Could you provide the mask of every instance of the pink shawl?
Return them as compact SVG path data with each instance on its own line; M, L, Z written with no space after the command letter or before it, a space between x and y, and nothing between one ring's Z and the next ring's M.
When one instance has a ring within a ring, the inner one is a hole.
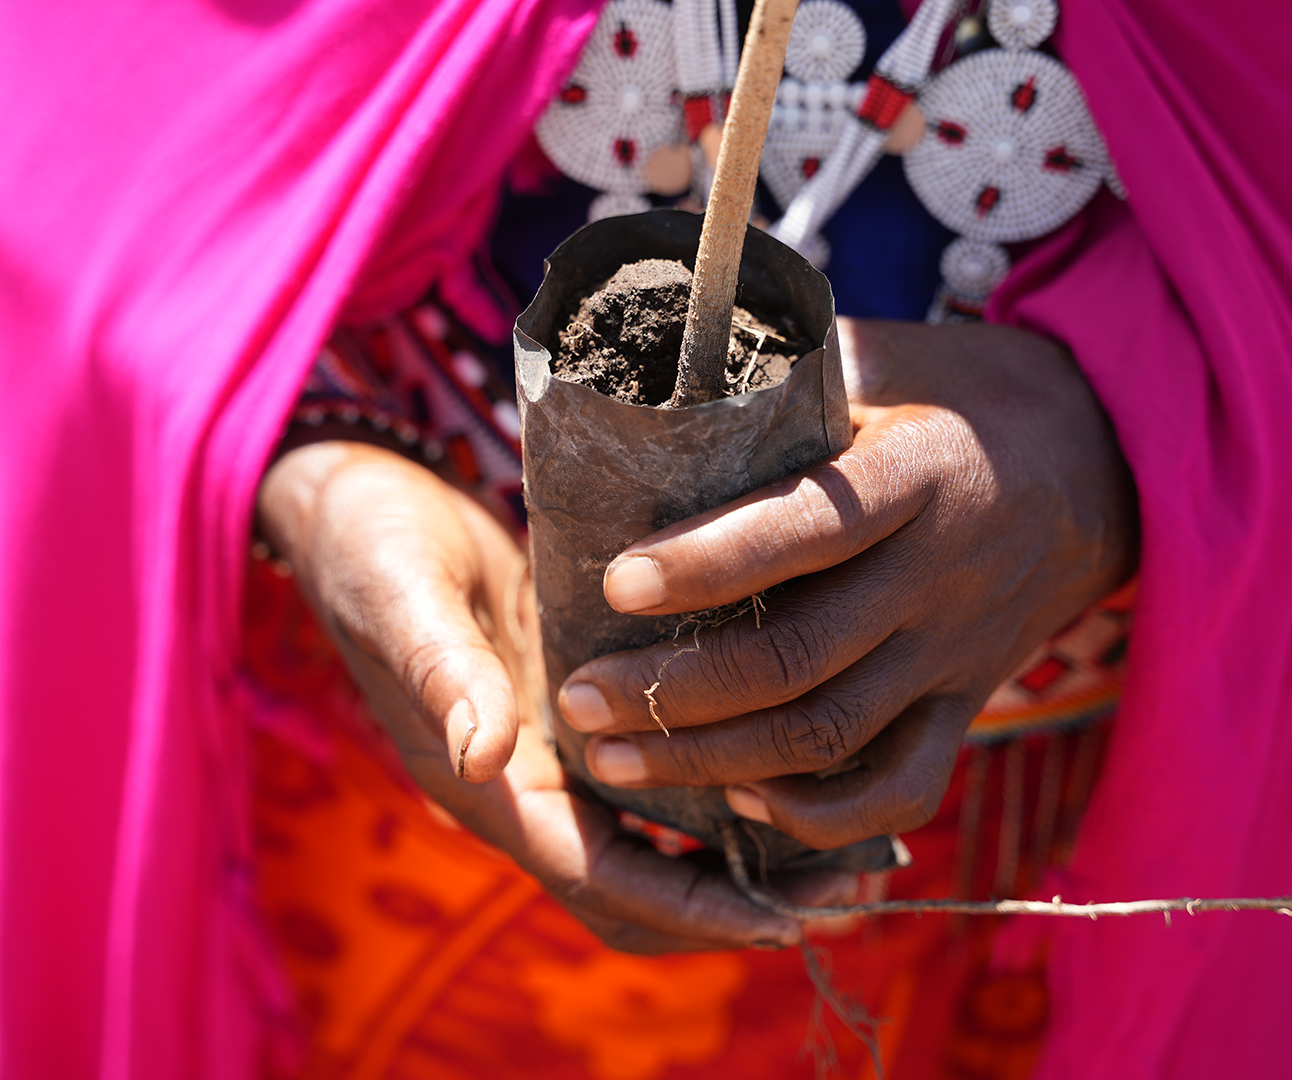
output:
M1197 0L1067 0L1059 49L1085 89L1130 195L1126 208L1108 199L1021 265L995 306L995 315L1068 342L1112 417L1140 488L1144 554L1126 689L1107 762L1068 878L1049 889L1071 899L1292 894L1292 334L1292 157L1287 140L1292 91L1286 56L1292 13L1286 4L1219 4ZM1254 1077L1286 1076L1292 1056L1292 920L1273 912L1052 924L1050 945L1053 1024L1041 1076L1049 1078Z
M592 25L586 0L181 0L170 4L41 0L0 11L0 516L0 1070L6 1077L247 1077L276 986L249 931L243 701L237 689L237 602L254 486L314 349L344 305L356 316L392 307L459 263L486 225L497 178ZM1287 181L1287 16L1279 5L1218 5L1197 0L1067 0L1062 48L1087 90L1131 193L1129 210L1105 203L1028 261L1009 283L997 314L1069 341L1113 416L1141 488L1146 539L1128 696L1066 893L1070 898L1292 891L1292 563L1292 426L1282 416L1292 397L1292 184ZM1055 1015L1046 1077L1275 1076L1289 1061L1286 980L1292 965L1292 922L1272 913L1052 926Z
M0 18L0 695L0 1073L7 1077L197 1078L250 1076L275 985L250 930L243 709L236 693L238 604L255 485L314 352L345 303L355 316L393 308L460 263L486 230L501 174L574 61L596 18L592 0L185 0L43 1L4 5Z

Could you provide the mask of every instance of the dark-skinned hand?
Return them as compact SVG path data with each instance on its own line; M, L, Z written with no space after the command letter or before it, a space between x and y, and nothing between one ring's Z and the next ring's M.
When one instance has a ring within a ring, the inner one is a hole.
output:
M738 601L777 585L757 623L753 613L701 633L700 650L675 656L654 693L668 738L652 720L643 691L678 648L670 644L598 658L573 673L561 689L561 709L573 728L598 734L586 747L588 766L599 779L620 786L724 785L733 811L776 827L815 848L829 848L921 826L937 811L968 725L992 691L1039 643L1129 577L1138 555L1135 489L1107 419L1066 349L1033 334L989 325L939 327L840 320L845 354L854 353L861 377L853 445L832 459L716 510L678 523L627 548L605 572L605 598L619 611L652 614L698 611Z
M464 825L511 856L608 944L627 951L648 952L795 944L803 933L799 924L756 907L738 894L724 874L660 855L642 841L620 834L611 815L568 791L560 765L538 729L533 705L542 689L531 590L522 588L524 562L514 540L479 504L391 449L347 441L321 441L289 450L268 469L257 497L260 529L290 566L304 595L323 622L418 784ZM856 880L836 873L781 882L786 895L808 904L848 902L855 896Z

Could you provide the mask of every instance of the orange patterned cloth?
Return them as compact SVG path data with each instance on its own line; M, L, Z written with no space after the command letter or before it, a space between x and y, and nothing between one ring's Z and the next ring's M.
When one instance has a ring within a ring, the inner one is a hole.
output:
M265 1080L534 1080L676 1080L714 1077L786 1080L816 1076L814 1058L802 1048L815 996L797 951L715 953L644 958L607 950L506 857L475 838L414 789L371 723L343 667L289 582L258 562L251 573L245 623L252 674L282 722L254 734L258 896L295 998L295 1040L265 1064ZM835 983L885 1019L880 1036L885 1074L895 1080L942 1077L1023 1080L1038 1051L1048 1012L1042 967L1037 957L998 971L989 964L997 921L895 916L813 934L831 953ZM1038 742L1008 764L1005 752L983 748L966 752L939 817L906 839L915 859L909 870L865 879L866 896L944 896L960 889L986 896L1003 857L1012 860L1020 883L1036 873L1017 853L1036 847L1035 810L1048 756ZM1047 835L1043 862L1071 836L1090 753L1065 758L1060 810ZM840 1077L874 1076L865 1047L831 1020ZM1000 830L1013 805L1027 809L1024 829ZM966 844L960 807L974 805L974 842ZM998 857L1007 831L1017 851ZM1082 736L1055 736L1075 746Z

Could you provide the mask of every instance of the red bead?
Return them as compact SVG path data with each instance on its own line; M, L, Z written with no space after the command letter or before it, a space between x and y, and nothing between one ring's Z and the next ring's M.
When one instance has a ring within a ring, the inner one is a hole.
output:
M713 112L711 98L707 94L688 96L683 103L683 109L688 141L694 143L698 140L701 131L713 121Z
M994 186L988 186L981 190L976 201L976 212L978 217L984 217L993 210L1000 200L1000 190Z
M914 95L900 88L877 73L871 75L866 94L858 108L857 116L881 131L887 131L896 121L908 104L914 100Z
M1037 96L1035 75L1025 82L1015 87L1011 94L1011 102L1015 110L1021 113L1026 113L1034 106Z

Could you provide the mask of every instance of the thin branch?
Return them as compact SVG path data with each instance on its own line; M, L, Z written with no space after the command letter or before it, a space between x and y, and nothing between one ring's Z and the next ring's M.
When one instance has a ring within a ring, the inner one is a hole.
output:
M777 898L754 886L750 880L735 831L730 822L721 822L720 826L729 870L740 892L759 906L788 917L804 920L860 915L865 916L911 913L937 913L967 915L1007 915L1020 914L1097 919L1101 916L1123 916L1184 911L1191 915L1201 912L1266 910L1292 917L1292 895L1272 897L1162 899L1080 904L1066 903L1057 895L1049 902L1021 900L969 901L950 899L897 900L841 906L815 907L792 904Z

